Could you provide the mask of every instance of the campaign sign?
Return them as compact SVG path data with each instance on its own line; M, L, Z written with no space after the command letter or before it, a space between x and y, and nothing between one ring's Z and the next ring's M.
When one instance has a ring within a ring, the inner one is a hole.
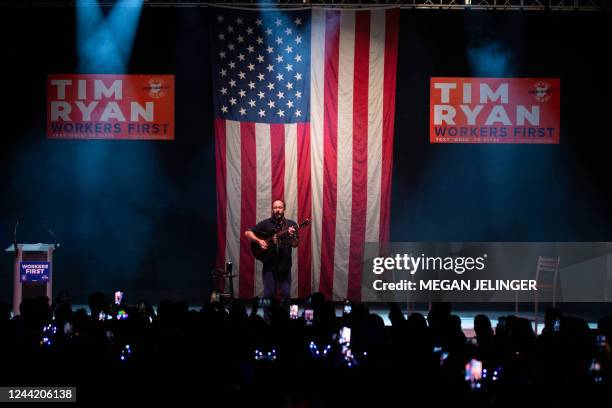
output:
M556 78L465 78L432 77L430 84L430 143L499 143L522 144L558 144L560 139L560 80Z
M51 139L117 139L140 140L174 140L174 75L109 75L87 74L52 74L47 77L47 136Z
M31 261L24 261L20 263L20 279L22 283L47 282L49 279L49 270L50 266L49 262Z

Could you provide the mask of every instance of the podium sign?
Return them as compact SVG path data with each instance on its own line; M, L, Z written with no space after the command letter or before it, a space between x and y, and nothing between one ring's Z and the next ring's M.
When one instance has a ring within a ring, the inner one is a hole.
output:
M50 262L20 262L20 281L24 283L47 282L49 279Z

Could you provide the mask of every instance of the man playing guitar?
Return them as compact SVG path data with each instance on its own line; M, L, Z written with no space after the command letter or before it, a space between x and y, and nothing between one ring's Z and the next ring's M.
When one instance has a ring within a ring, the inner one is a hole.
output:
M261 221L254 227L249 230L245 231L245 235L251 242L255 242L260 246L262 250L269 250L269 253L263 261L263 268L262 272L265 298L270 298L274 297L277 290L279 291L281 302L290 299L291 285L292 248L299 246L299 240L297 232L298 226L295 221L284 218L285 208L284 200L277 199L272 202L272 217ZM286 228L288 232L277 237L276 233ZM271 240L260 239L258 236L271 236Z

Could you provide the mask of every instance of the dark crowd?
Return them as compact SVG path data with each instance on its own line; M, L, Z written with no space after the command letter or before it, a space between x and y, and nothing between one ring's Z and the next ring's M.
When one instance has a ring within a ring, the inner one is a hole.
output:
M612 330L612 317L601 318L595 331L582 318L567 316L557 309L547 310L543 331L536 337L529 320L511 315L497 317L498 323L494 328L486 314L477 315L474 320L475 337L467 338L461 328L461 320L446 303L434 303L428 315L413 313L406 318L397 304L388 304L390 327L364 304L344 302L341 317L336 315L336 305L317 293L300 302L281 304L265 299L254 298L250 307L238 301L230 302L213 294L201 309L191 310L186 302L161 301L156 310L144 300L130 306L124 301L108 300L102 292L89 295L90 313L83 309L74 310L68 294L64 291L50 306L47 298L28 299L21 304L20 314L11 318L9 305L0 304L0 352L1 386L77 386L77 402L126 402L190 401L206 406L328 407L351 406L411 406L418 401L431 406L550 406L577 397L584 403L595 402L599 406L612 395L609 376Z

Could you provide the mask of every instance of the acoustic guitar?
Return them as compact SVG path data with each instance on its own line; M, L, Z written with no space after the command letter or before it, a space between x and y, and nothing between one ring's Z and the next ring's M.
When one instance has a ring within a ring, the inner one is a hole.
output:
M269 233L260 233L258 232L254 233L257 238L265 240L268 244L267 249L263 249L258 242L254 241L251 242L251 250L253 255L257 260L264 261L269 257L274 247L273 240L275 235L278 241L282 236L288 234L289 226L278 231ZM297 225L296 230L303 228L310 224L310 220L306 219Z

